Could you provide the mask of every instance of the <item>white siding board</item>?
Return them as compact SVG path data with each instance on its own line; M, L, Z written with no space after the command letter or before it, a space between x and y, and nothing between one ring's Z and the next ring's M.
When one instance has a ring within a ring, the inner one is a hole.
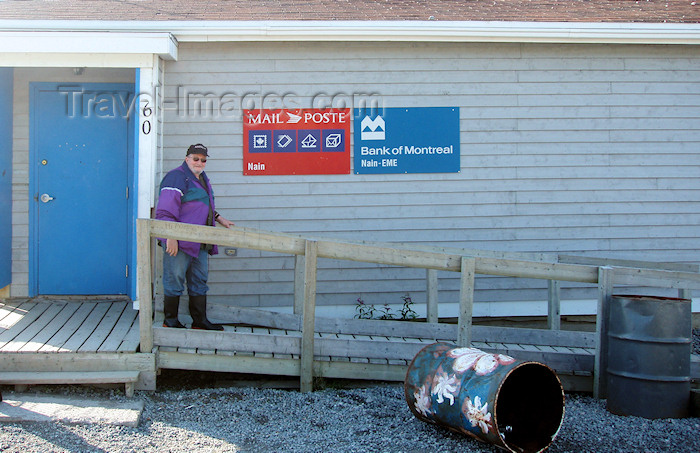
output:
M554 70L538 71L540 70L523 71L519 72L518 82L549 83L565 83L571 85L578 82L604 82L608 83L623 82L627 83L632 82L638 82L646 84L651 83L665 83L679 81L686 82L695 79L700 71L686 70L679 69L674 71L671 79L669 81L669 75L668 68L657 71L635 70L623 69L625 70L599 70L584 71L577 68L577 69L564 70L560 71Z
M696 95L700 93L700 87L695 83L685 81L681 82L669 82L661 84L657 83L637 82L613 82L611 85L611 91L615 93L642 93L646 94L650 93L679 94L686 93L689 95Z
M526 93L517 95L520 105L547 106L558 106L565 107L572 104L583 106L608 106L627 107L638 104L640 100L645 102L641 105L654 106L686 105L690 106L697 105L697 96L691 94L687 96L681 93L668 95L666 94L646 94L643 99L639 98L639 93L609 94L599 94L595 93L590 95L578 94L558 94L554 93L543 97L541 93Z
M326 184L288 183L277 183L270 181L257 189L254 197L277 197L282 190L289 195L334 194L340 191L346 195L356 195L366 193L365 182L340 182L330 181ZM638 178L621 178L610 181L608 189L624 190L644 188L649 189L667 189L688 190L700 188L700 181L694 178L690 179L676 178L657 178L653 180ZM414 181L411 187L418 191L425 191L429 190L435 193L445 193L454 192L464 194L479 194L490 192L501 192L484 185L481 181L471 179L462 181L457 188L454 180L441 179L432 181L418 180ZM563 178L557 178L550 184L555 184L563 190L586 190L591 188L592 181L584 179ZM245 191L248 184L237 182L219 188L216 193L219 197L238 196ZM394 181L377 182L375 186L380 194L405 193L406 187L398 184ZM519 190L546 191L550 188L543 184L543 179L525 179L518 182ZM493 179L495 187L504 187L509 181L505 179ZM684 158L685 156L679 155L672 158ZM480 197L472 201L479 202ZM451 212L446 215L451 216Z
M694 142L689 142L684 144L675 142L671 143L656 142L642 143L635 143L623 142L601 148L597 145L585 144L567 144L565 155L575 155L589 153L595 154L607 150L609 151L608 158L614 160L617 156L634 155L638 155L641 160L640 164L644 164L647 157L657 154L661 154L685 158L687 154L694 154ZM561 147L556 144L536 144L528 143L517 145L518 155L541 155L556 154L558 150L561 154ZM618 181L610 181L610 184L614 184Z
M374 224L363 221L363 228L372 231L380 231L385 230L402 232L407 229L414 228L422 231L443 229L459 229L463 231L467 228L477 229L486 229L501 228L506 224L513 228L536 228L541 222L537 216L519 216L514 218L489 216L472 218L467 223L458 218L438 218L434 219L412 218L407 218L404 223L394 225L390 228L379 222ZM313 235L321 235L330 230L341 233L358 231L359 222L346 220L321 220L316 230L309 229L308 222L302 219L293 221L273 219L267 220L257 220L256 228L267 230L278 230L292 233L297 232L307 232ZM549 228L582 227L595 227L612 224L622 227L639 225L639 219L635 216L587 216L581 220L581 216L570 215L557 217L558 226ZM668 228L674 228L678 224L679 228L692 227L700 224L700 216L693 214L682 214L669 217L662 215L646 216L643 226L656 225L673 222ZM256 216L252 214L245 219L256 223Z
M630 259L697 262L700 212L700 129L700 50L687 46L503 44L311 43L182 43L179 61L165 63L163 169L179 165L188 145L202 140L213 150L207 171L213 180L218 210L241 226L341 238L425 243L445 246L513 251L555 252ZM379 95L386 107L460 106L461 172L454 174L416 175L242 176L241 103L253 100L257 107L317 107L320 101L342 107L353 100ZM240 250L237 258L219 257L212 260L211 300L262 306L291 305L293 259ZM330 261L320 266L318 304L353 304L361 293L367 303L400 303L399 296L409 291L414 301L424 300L425 272ZM475 297L478 302L546 299L546 282L479 277ZM440 273L440 300L458 301L458 276ZM215 108L192 116L174 96L191 93L190 105L208 105ZM568 287L564 283L563 297L583 299L596 297L590 287Z
M363 71L347 71L337 70L340 72L319 71L313 80L306 82L309 73L278 72L274 73L261 72L254 75L256 85L250 86L261 86L284 83L293 90L309 86L333 88L331 85L346 84L353 89L365 89L368 85L381 87L390 85L398 88L402 88L417 83L423 84L428 93L449 87L458 91L460 84L469 83L484 83L496 81L504 85L502 89L515 90L516 86L508 85L519 81L515 72L511 71L504 72L498 71L440 71L440 75L449 77L449 82L440 82L435 80L433 71L414 71L411 83L405 83L405 71L377 71L373 69ZM200 92L223 93L216 88L221 86L222 79L234 81L250 76L249 74L224 71L218 72L197 73L196 69L191 73L182 73L172 78L171 83L178 85L195 86L204 85L208 88ZM638 80L645 80L641 73ZM371 90L383 93L383 90ZM480 89L477 94L484 94ZM280 97L284 93L278 93Z
M603 181L607 178L623 178L627 177L640 178L654 178L658 177L677 178L686 178L691 177L694 166L673 166L670 165L666 166L582 166L574 168L576 174L567 174L566 176L578 178L596 179ZM538 167L525 166L517 168L517 178L552 179L564 176L562 168L552 167Z
M655 133L660 130L671 131L693 129L699 115L696 111L695 116L687 118L655 118L643 117L621 118L577 118L575 124L578 128L591 130L606 129L623 133L629 130L634 131L635 135L631 137L637 139L639 130L648 131ZM535 119L526 119L510 120L513 122L505 122L505 120L483 120L466 124L466 126L477 125L486 127L503 126L515 129L533 131L565 130L572 126L571 119L547 118L539 118ZM491 130L505 129L503 127L499 127ZM700 101L700 95L697 100Z
M468 105L460 108L460 113L462 116L462 124L470 120L474 120L483 118L490 119L516 119L520 121L524 119L556 119L587 118L610 117L611 108L607 106L516 106L494 106L482 105L475 107ZM638 109L630 109L635 112Z

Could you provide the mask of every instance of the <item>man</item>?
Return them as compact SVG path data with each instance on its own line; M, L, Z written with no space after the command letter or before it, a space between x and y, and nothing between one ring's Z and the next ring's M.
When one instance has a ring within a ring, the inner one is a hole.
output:
M163 264L164 308L164 327L185 328L178 320L179 301L186 281L188 290L190 314L193 320L192 329L223 330L223 325L211 323L206 316L206 300L208 272L208 255L218 254L217 246L173 239L159 240L165 247ZM214 226L214 221L227 228L234 224L216 212L212 187L204 170L208 155L208 150L203 144L195 144L188 148L185 161L181 166L168 172L161 182L159 198L156 213L156 219L190 224Z

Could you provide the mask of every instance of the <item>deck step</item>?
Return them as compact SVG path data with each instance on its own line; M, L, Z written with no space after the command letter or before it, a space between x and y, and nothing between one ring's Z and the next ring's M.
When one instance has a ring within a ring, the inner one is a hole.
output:
M17 386L18 390L28 385L51 384L108 384L121 383L125 384L125 392L127 397L132 397L134 394L135 385L139 377L139 371L59 371L10 371L10 372L0 372L0 384L11 385Z

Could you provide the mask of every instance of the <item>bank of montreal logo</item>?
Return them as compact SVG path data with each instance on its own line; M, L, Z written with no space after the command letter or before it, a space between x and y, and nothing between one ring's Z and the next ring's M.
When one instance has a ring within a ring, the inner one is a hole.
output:
M361 122L361 140L385 140L385 122L382 116L378 115L373 121L368 115L364 117Z

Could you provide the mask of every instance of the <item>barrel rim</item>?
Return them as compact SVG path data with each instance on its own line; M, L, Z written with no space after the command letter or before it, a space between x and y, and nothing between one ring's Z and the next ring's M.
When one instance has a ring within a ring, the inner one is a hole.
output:
M552 435L549 443L535 453L541 452L547 449L552 444L562 428L566 412L566 405L565 407L566 397L563 386L559 377L556 373L554 369L543 363L531 360L527 361L520 361L516 359L516 365L512 367L499 383L494 396L494 406L493 411L494 425L494 429L497 435L501 438L504 445L512 452L516 451L508 444L498 428L497 416L498 412L498 405L501 389L513 372L525 366L537 365L538 366L547 369L555 379L561 391L562 401L562 412L557 429Z
M676 345L690 345L692 340L688 337L655 337L651 336L643 337L639 335L634 335L628 332L618 333L618 331L608 331L608 337L626 341L644 343L666 343Z
M624 378L640 381L647 381L657 383L690 383L691 380L690 376L657 375L642 373L635 373L627 371L608 368L607 372L612 375Z
M610 298L619 299L626 299L638 301L645 300L645 301L666 302L671 302L692 303L691 299L686 298L682 298L663 296L637 295L613 294Z

